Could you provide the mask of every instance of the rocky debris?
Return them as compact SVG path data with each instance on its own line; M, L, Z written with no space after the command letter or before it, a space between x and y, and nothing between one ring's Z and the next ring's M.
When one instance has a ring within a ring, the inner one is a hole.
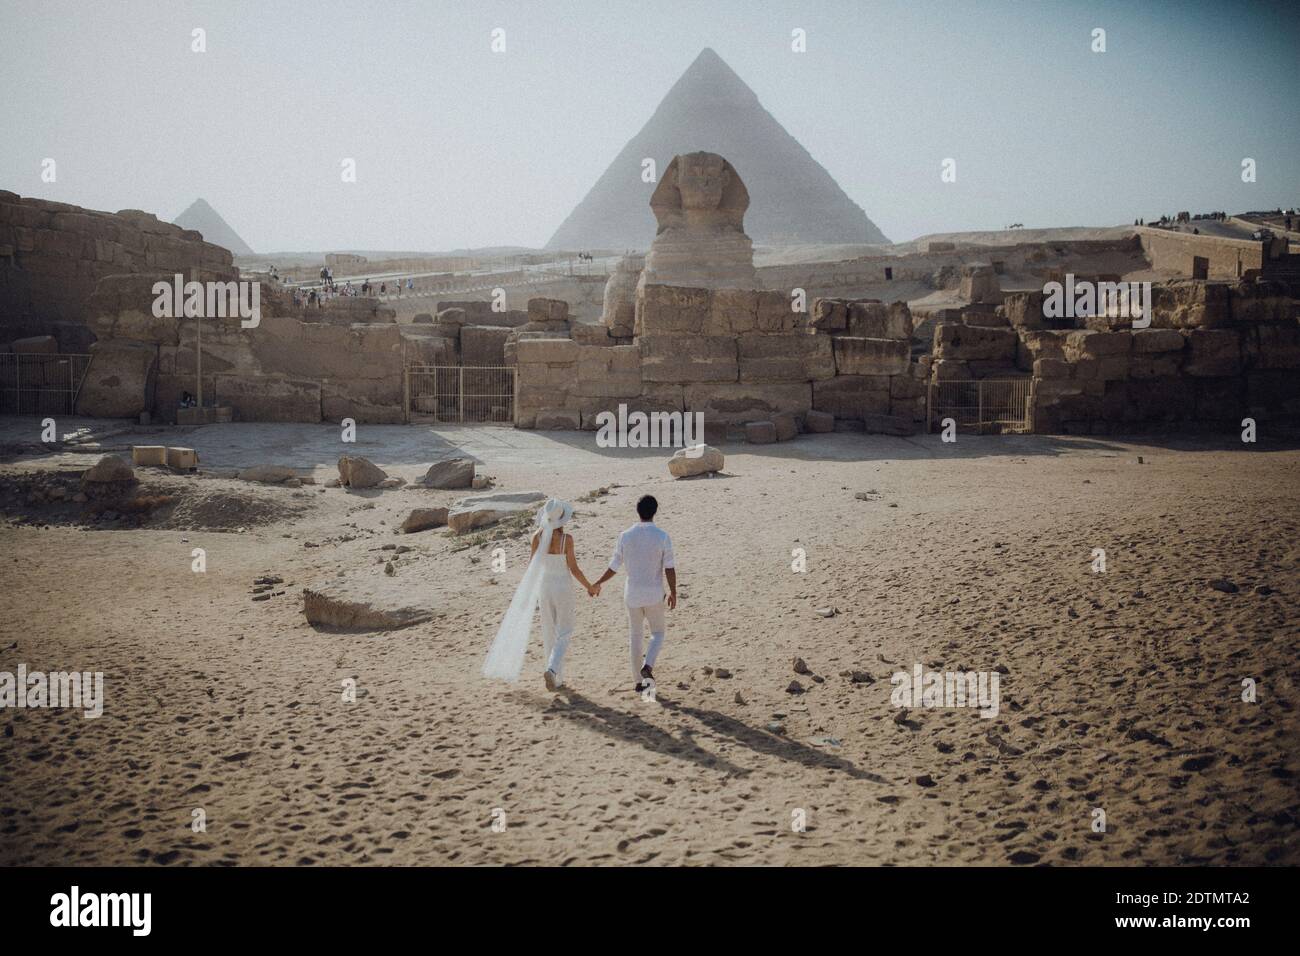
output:
M875 682L875 678L871 676L868 672L857 670L853 670L844 675L849 677L852 684L871 684Z
M1238 593L1240 589L1235 583L1223 578L1210 580L1209 585L1214 590L1229 594Z
M379 486L388 476L384 471L364 457L358 456L343 456L338 461L341 486L353 488L371 488Z
M934 787L936 784L931 775L926 774L915 777L915 783L919 786L926 788Z
M236 476L239 480L270 484L280 484L297 477L295 470L289 466L261 464L240 470Z
M720 667L713 670L713 676L714 676L720 679L731 679L733 675L729 669Z
M452 505L447 518L448 527L456 534L463 534L471 530L493 524L505 518L524 512L529 512L546 499L546 495L536 491L519 492L497 492L463 498Z
M747 701L741 692L737 691L734 696L734 702L738 705L744 706L747 705Z
M475 479L475 464L471 458L457 457L436 462L431 465L419 482L422 487L437 489L463 489L472 487Z
M795 657L793 661L793 669L795 673L805 675L810 675L812 672L804 659L800 657Z
M492 480L487 476L479 475L475 475L470 486L472 490L482 490L491 486Z
M105 455L94 465L82 473L81 480L83 485L90 484L126 483L134 480L134 468L120 457L115 455Z
M668 462L669 472L676 478L688 477L719 472L724 467L725 459L720 450L705 444L699 444L677 450Z
M394 489L402 487L406 483L404 479L399 476L390 476L380 481L378 487L382 489Z
M402 533L409 534L447 525L449 508L443 507L434 507L432 508L417 508L411 511L399 528Z
M787 693L796 695L805 693L805 689L801 683L796 680L792 680L786 688Z
M768 444L777 442L777 430L775 424L770 421L755 421L744 424L745 440L751 444Z
M809 410L805 415L804 425L807 431L811 433L828 433L834 431L834 415L828 412L816 410Z
M822 618L832 618L838 613L837 609L833 607L828 607L826 608L821 608L815 609L815 613Z
M364 575L332 579L319 585L303 589L304 615L310 624L321 627L365 631L398 629L427 621L437 616L439 612L431 603L427 589L413 589L410 585L372 570Z

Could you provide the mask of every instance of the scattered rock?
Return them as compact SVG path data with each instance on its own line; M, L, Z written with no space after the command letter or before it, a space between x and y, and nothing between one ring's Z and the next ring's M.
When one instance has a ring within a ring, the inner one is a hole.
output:
M838 613L836 608L831 607L826 608L820 608L815 610L815 613L821 617L826 618L832 618Z
M792 680L786 689L786 692L790 694L803 694L806 690L798 680Z
M734 696L734 702L739 705L744 706L748 704L746 700L741 692L737 691Z
M422 487L437 489L464 489L474 487L475 475L475 464L473 460L465 457L457 457L436 462L431 465L419 482Z
M807 675L812 673L804 659L800 657L796 657L793 661L793 669L795 673Z
M915 783L919 786L926 788L937 786L935 782L929 774L924 774L915 778Z
M875 678L867 672L858 670L851 671L850 679L852 684L871 684L875 682Z
M371 488L379 486L388 476L384 471L364 457L358 456L343 456L338 461L338 467L340 475L340 482L343 486L353 488Z
M1231 594L1238 593L1240 589L1236 584L1226 579L1221 578L1209 581L1209 586L1215 590L1224 593Z
M287 466L262 464L239 470L236 476L239 480L271 484L278 484L296 477L295 469Z
M399 530L403 533L409 534L447 525L449 508L443 507L413 509L400 526Z
M669 471L675 478L679 478L719 472L724 466L725 458L719 450L706 444L698 444L677 450L668 462Z
M718 679L729 679L733 676L731 670L724 668L717 668L713 673Z
M464 498L454 503L448 514L447 525L456 534L463 534L471 530L493 524L507 517L524 512L531 512L535 506L546 500L546 495L536 491L520 492L498 492Z
M745 437L747 442L753 444L768 444L777 442L777 430L775 424L770 421L757 421L744 424Z

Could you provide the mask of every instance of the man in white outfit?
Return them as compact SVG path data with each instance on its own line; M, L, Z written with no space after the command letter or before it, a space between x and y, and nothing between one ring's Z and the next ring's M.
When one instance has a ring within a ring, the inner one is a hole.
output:
M658 507L656 499L646 494L637 503L638 523L620 534L609 568L592 587L597 595L602 584L625 567L627 575L624 592L629 619L629 651L636 692L644 691L653 679L653 667L665 639L665 605L664 582L666 578L668 589L666 607L673 610L677 603L675 565L671 541L668 535L653 522ZM643 654L643 637L645 624L649 624L651 639Z

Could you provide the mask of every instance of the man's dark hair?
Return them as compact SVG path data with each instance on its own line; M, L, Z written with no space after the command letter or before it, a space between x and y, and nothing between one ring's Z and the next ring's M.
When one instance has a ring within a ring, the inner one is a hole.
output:
M652 495L645 495L639 499L636 505L636 509L640 518L645 521L649 521L653 519L657 511L658 505L657 501Z

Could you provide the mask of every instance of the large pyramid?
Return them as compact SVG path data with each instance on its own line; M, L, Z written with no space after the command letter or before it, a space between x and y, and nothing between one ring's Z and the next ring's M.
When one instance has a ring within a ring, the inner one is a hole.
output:
M254 254L252 250L212 207L203 198L198 198L180 215L173 222L184 229L195 230L203 235L204 240L227 249L236 256L250 256Z
M770 114L740 77L711 49L705 48L663 99L645 126L626 146L547 243L552 249L646 249L655 235L656 223L648 202L654 185L641 182L642 159L653 158L661 175L675 155L696 151L715 152L731 162L748 188L752 202L745 220L745 231L758 243L852 243L889 242L864 212L844 192L826 170Z

